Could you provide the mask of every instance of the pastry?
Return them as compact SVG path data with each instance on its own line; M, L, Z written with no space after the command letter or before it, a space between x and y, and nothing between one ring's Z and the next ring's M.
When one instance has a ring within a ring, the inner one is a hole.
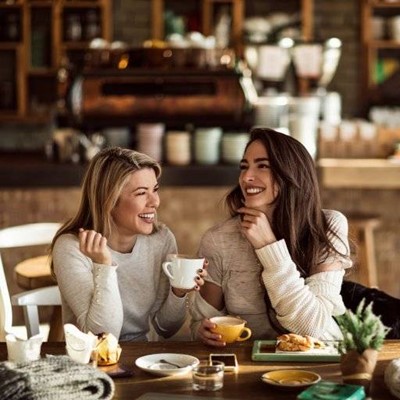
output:
M317 339L307 335L303 336L297 334L291 333L280 335L277 339L277 348L282 351L307 351L313 349L320 349L325 347L325 344L321 341Z
M111 365L117 363L119 359L121 352L121 348L116 337L110 333L103 333L98 335L97 343L96 347L97 353L97 361L98 365Z

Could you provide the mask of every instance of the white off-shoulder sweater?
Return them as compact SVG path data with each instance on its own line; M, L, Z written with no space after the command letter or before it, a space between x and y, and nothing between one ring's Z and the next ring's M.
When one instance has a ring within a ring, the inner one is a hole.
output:
M323 264L335 261L341 261L342 269L314 274L304 280L300 275L288 251L285 241L281 240L257 250L256 251L241 232L239 217L234 217L208 230L202 238L198 254L209 259L208 275L207 280L221 287L224 295L225 309L220 311L211 306L196 292L191 309L192 323L192 335L195 339L201 319L226 314L239 316L245 320L253 332L252 339L275 339L277 333L271 325L267 313L265 294L267 292L279 322L286 330L303 335L308 335L323 339L337 339L343 337L333 317L344 313L345 309L340 293L344 270L352 265L350 258L337 255L329 257ZM348 234L348 226L346 217L338 211L324 210L327 219L339 238L329 237L333 244L342 254L349 255Z

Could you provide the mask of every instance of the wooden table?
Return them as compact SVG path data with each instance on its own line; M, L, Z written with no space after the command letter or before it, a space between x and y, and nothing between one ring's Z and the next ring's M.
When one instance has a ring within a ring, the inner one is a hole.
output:
M336 382L341 382L341 375L338 363L282 363L252 362L251 355L253 342L251 341L230 345L221 352L233 352L237 355L240 367L238 373L225 373L224 386L221 390L214 392L197 392L192 390L190 373L178 376L162 377L149 374L136 367L133 363L138 357L154 353L181 353L193 355L200 359L207 359L210 352L215 352L214 349L197 342L165 342L148 342L122 343L122 353L120 362L132 369L134 373L133 377L115 379L116 388L115 399L128 400L136 399L146 393L159 393L159 399L163 398L161 394L175 395L169 399L179 400L182 395L182 400L192 397L207 398L231 399L294 400L299 391L282 391L274 388L262 382L260 378L263 373L270 370L293 368L304 369L316 372L321 375L323 379ZM400 340L386 341L380 353L371 388L371 396L373 400L395 399L386 388L383 379L384 370L391 360L400 357ZM65 354L65 344L60 342L42 344L42 354ZM5 343L0 343L0 360L5 360L7 356Z

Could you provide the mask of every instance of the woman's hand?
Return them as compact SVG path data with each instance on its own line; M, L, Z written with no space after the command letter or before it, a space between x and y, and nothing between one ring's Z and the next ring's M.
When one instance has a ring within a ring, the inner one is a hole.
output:
M193 288L189 289L180 289L173 287L172 288L173 293L177 296L179 297L183 297L188 293L194 290L195 291L199 291L202 286L203 286L205 282L204 279L207 275L206 267L207 268L209 263L206 259L203 264L203 269L198 270L198 274L195 279L195 284Z
M197 337L204 343L208 345L218 347L222 347L227 346L225 342L221 340L221 335L217 333L214 333L210 330L216 327L216 324L215 324L208 319L203 319L198 329L197 333Z
M246 207L242 207L237 210L241 215L241 223L242 231L246 237L255 249L259 249L271 243L276 242L276 238L273 232L269 221L266 215L262 212L258 210Z
M112 259L111 254L107 246L107 239L99 233L93 230L85 230L81 227L79 230L79 248L82 253L88 257L95 263L107 265L112 265Z

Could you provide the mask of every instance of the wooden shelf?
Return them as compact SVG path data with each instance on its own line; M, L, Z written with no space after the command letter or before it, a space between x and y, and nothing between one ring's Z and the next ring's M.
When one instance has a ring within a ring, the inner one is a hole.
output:
M370 6L376 8L396 8L400 7L400 1L386 1L388 2L380 1L370 1Z
M88 164L55 163L47 160L43 154L1 154L0 161L0 187L12 188L43 187L79 187ZM236 165L221 164L212 166L191 164L187 166L174 166L163 164L162 167L163 172L160 181L162 186L193 186L232 186L238 182L239 170Z
M1 42L0 40L0 51L6 50L15 50L21 46L21 43L19 42Z
M231 38L232 46L236 51L241 56L243 44L242 38L243 34L243 25L245 17L245 0L199 0L199 12L202 17L202 33L206 35L211 35L215 26L214 15L214 7L224 4L231 6L231 15L232 19L231 28ZM302 35L304 40L312 40L314 33L314 23L313 19L314 9L314 0L299 0L299 9L301 13L302 29ZM165 5L169 0L152 0L152 39L164 40L164 27L163 14ZM281 11L285 10L284 3ZM265 0L272 2L273 0Z
M57 70L53 68L32 68L26 73L30 76L44 77L48 77L55 76L57 72Z
M374 40L367 44L369 46L372 48L379 49L400 49L400 41L388 40Z
M320 159L317 163L321 189L376 189L393 190L400 189L400 163L396 163L383 159ZM87 165L62 164L51 162L45 159L44 155L2 154L0 158L0 187L54 187L79 186ZM162 186L234 186L237 182L239 170L236 165L221 164L210 166L194 164L180 167L162 164L163 172L161 180Z
M89 8L97 8L102 7L102 4L100 4L96 1L65 1L63 2L63 6L66 10L66 8L76 8L80 9Z
M372 26L373 17L378 15L385 19L383 23L387 23L390 17L400 14L400 1L390 2L363 0L361 2L361 26L362 48L362 61L361 78L362 82L361 87L362 92L360 97L363 102L363 114L367 115L370 107L373 106L378 97L381 101L385 102L385 98L382 87L374 82L374 74L379 60L383 60L389 56L398 58L400 55L400 41L389 39L382 39L378 40L374 38Z
M318 168L321 186L328 189L333 188L366 189L400 189L400 162L394 162L384 159L320 159L317 164Z
M73 62L80 66L84 64L84 54L88 47L90 40L82 40L78 42L64 42L67 28L68 16L77 14L81 20L83 34L85 33L84 22L88 10L95 9L101 37L110 42L112 35L112 0L73 1L57 0L22 0L12 5L0 4L0 9L6 13L14 13L18 14L20 40L16 42L0 42L0 51L15 50L15 59L12 66L16 104L14 117L21 121L25 118L28 123L32 120L30 107L33 103L37 102L41 108L46 109L54 106L54 100L57 96L57 82L48 85L41 90L36 90L40 78L55 78L57 71L61 65L65 56L70 57ZM0 111L0 121L8 121L11 117ZM9 71L7 71L8 75L0 75L0 81L8 79Z

